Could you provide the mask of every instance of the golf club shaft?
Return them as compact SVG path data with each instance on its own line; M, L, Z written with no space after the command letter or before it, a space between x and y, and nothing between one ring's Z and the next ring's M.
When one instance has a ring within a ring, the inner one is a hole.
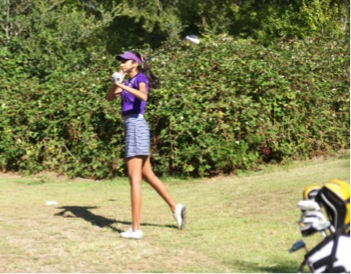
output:
M170 44L154 54L144 60L143 62L145 62L153 58L162 53L172 46L176 45L175 44L174 42L174 44Z

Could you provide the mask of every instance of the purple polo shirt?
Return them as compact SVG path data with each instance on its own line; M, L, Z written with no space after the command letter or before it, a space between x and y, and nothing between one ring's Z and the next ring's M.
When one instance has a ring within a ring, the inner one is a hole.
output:
M122 100L122 116L124 116L132 114L144 114L146 105L146 101L141 100L137 98L133 95L124 90L123 90L121 94ZM122 83L124 84L135 89L139 89L139 83L144 83L146 84L146 88L147 94L149 91L149 85L147 77L142 73L140 72L132 78L125 81Z

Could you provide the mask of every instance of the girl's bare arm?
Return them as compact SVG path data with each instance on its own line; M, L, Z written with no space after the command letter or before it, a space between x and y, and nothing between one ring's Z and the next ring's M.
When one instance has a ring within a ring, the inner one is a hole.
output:
M109 102L110 101L116 98L121 94L122 90L123 89L119 87L115 84L113 84L109 90L106 96L106 98Z
M115 83L118 87L132 94L139 99L145 101L147 101L148 96L146 88L146 84L142 82L140 83L139 84L139 90L137 89L135 89L121 83Z

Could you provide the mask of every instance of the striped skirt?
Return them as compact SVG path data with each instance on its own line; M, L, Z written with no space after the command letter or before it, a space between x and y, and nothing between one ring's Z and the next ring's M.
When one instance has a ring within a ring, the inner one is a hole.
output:
M128 158L136 156L146 156L150 155L150 132L148 124L143 115L139 114L132 114L124 117L125 141L125 158Z

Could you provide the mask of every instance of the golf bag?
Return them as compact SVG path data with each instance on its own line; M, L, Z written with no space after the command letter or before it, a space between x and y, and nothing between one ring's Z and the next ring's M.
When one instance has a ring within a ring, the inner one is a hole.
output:
M332 180L332 181L325 183L318 193L315 198L316 202L323 206L325 209L328 217L335 229L342 229L346 233L350 233L350 185L345 182L338 180Z
M350 227L350 185L340 180L333 180L326 183L321 187L314 185L306 187L303 192L303 199L297 204L301 211L301 216L298 223L302 236L306 237L314 234L319 231L324 237L322 241L309 251L308 250L298 272L302 272L306 265L311 272L320 273L335 273L350 272L351 268L351 261L348 256L351 252ZM291 253L306 246L304 241L300 240L294 244L290 250Z
M336 232L326 237L316 246L306 254L303 262L300 267L299 272L302 272L305 265L308 266L310 271L314 273L343 273L350 272L351 266L350 254L351 244L350 236L341 234Z

